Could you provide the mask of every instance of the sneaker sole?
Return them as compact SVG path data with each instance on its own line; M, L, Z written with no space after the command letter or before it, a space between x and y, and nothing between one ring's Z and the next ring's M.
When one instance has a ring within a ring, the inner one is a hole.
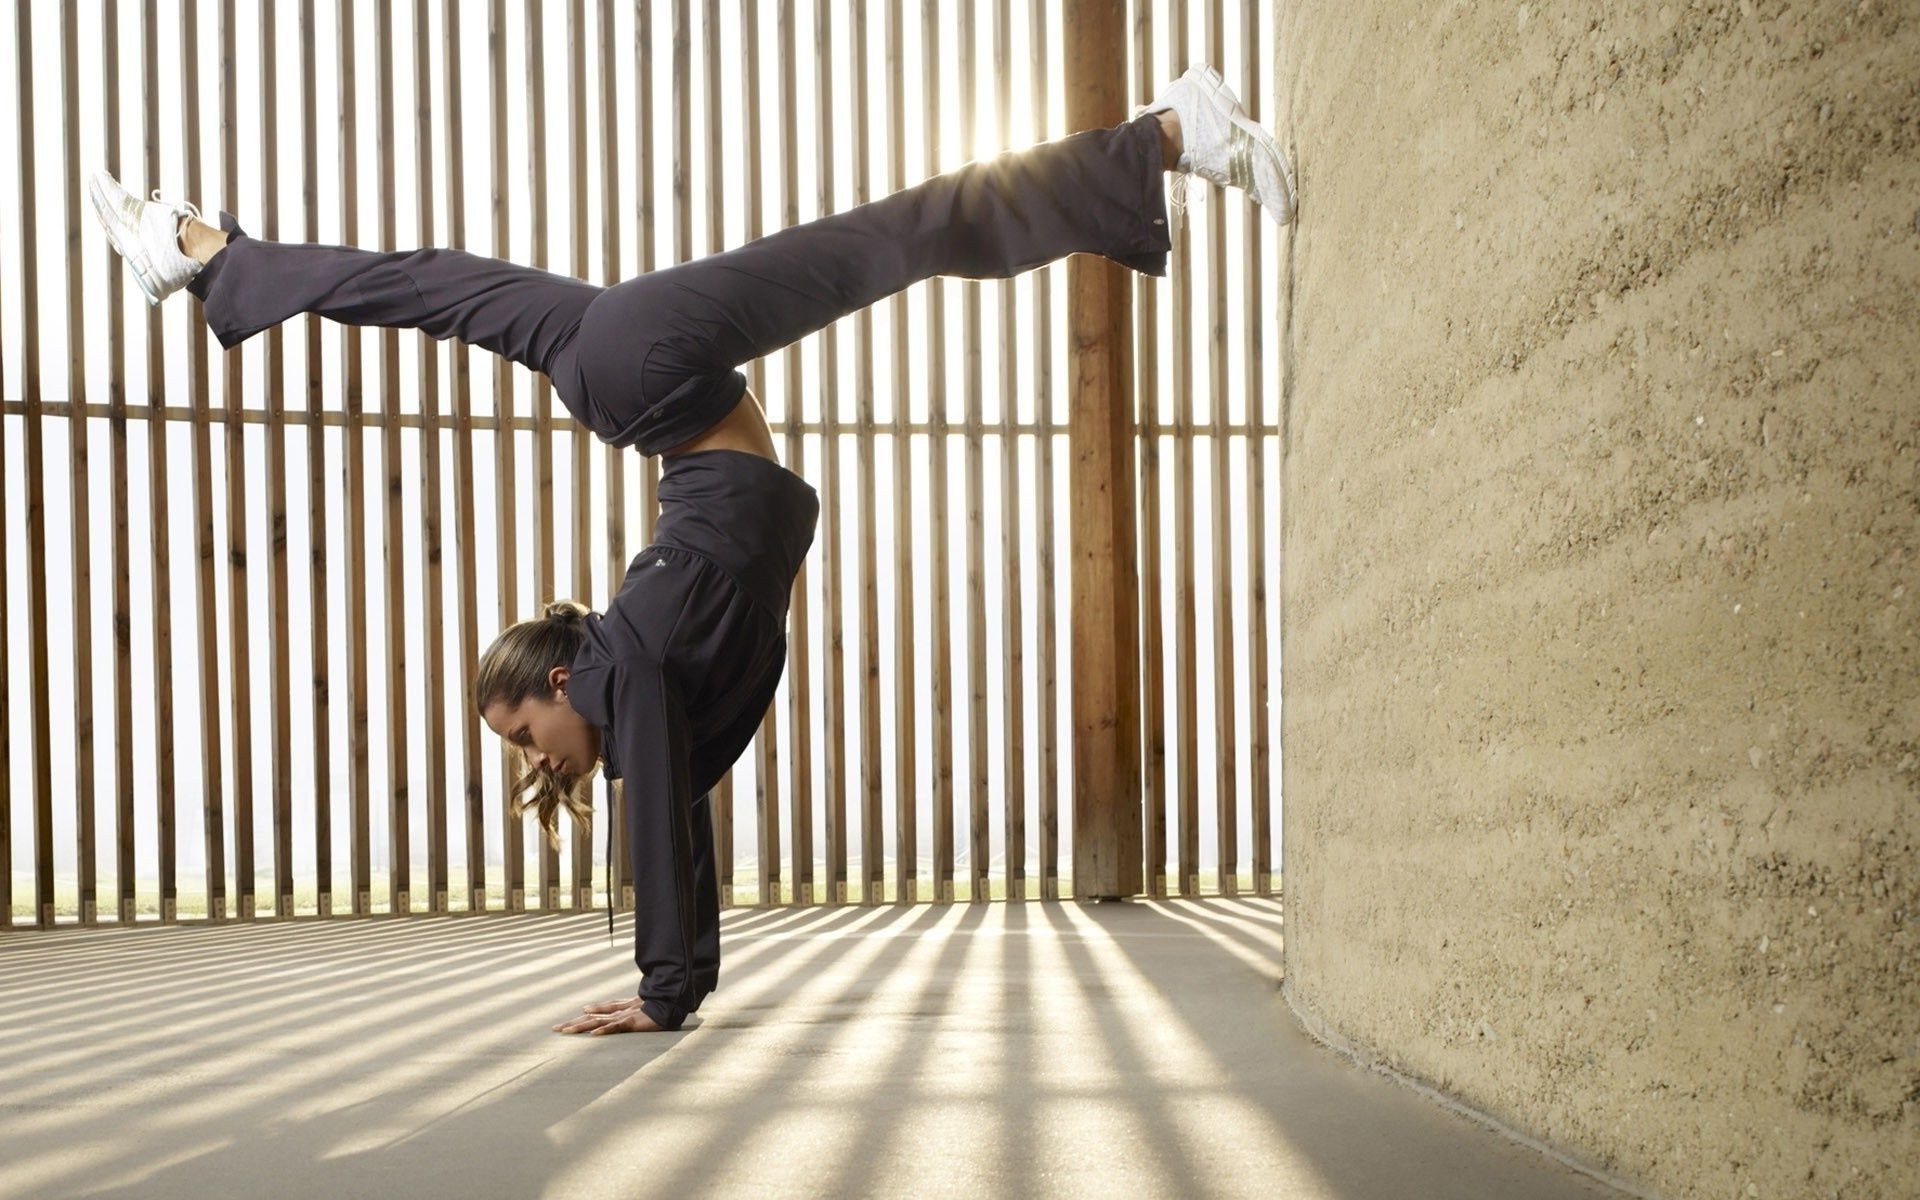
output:
M1295 205L1296 193L1290 167L1270 133L1261 125L1250 118L1235 94L1218 71L1210 66L1202 65L1200 72L1194 77L1194 82L1208 92L1216 105L1225 111L1231 123L1246 134L1270 156L1277 175L1286 191L1284 212L1274 212L1271 206L1263 205L1282 226L1291 220Z
M161 299L150 277L144 254L137 253L137 242L131 245L122 225L112 214L112 206L97 177L88 179L89 196L100 222L116 252L127 262L150 306L156 308Z

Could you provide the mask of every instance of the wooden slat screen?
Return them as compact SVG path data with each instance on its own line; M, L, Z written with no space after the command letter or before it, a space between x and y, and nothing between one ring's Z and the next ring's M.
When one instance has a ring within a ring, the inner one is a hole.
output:
M576 830L558 851L503 814L502 783L520 764L468 709L474 662L498 629L563 596L603 609L653 528L659 463L601 445L569 420L546 379L493 356L411 331L356 329L306 316L223 353L187 296L151 309L98 230L82 182L103 165L134 189L234 212L253 237L397 248L448 244L608 284L873 199L997 151L1064 134L1059 7L1036 0L486 0L368 4L351 0L74 0L13 7L0 77L17 115L0 134L0 189L22 199L0 238L0 736L0 921L13 928L72 922L127 921L591 908L611 882L626 908L634 889L617 815L612 879L598 865L603 831ZM1009 281L929 280L744 368L786 462L821 491L822 522L793 598L787 675L757 738L713 797L724 905L1060 897L1071 864L1067 724L1065 268L1058 263ZM1154 896L1273 889L1277 544L1279 237L1243 196L1196 183L1167 278L1134 277L1146 891ZM1133 0L1128 78L1138 104L1195 59L1217 64L1258 119L1276 112L1271 11L1253 0ZM595 783L600 813L618 812L619 786Z

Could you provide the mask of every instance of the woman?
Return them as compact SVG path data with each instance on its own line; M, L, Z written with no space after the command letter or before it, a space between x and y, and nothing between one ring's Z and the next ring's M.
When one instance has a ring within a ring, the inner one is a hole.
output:
M571 415L609 444L663 457L655 538L633 561L604 615L563 600L503 632L481 658L473 699L485 723L524 753L531 770L510 788L512 814L532 808L556 845L558 805L590 822L583 782L597 764L624 781L636 897L634 957L643 975L636 998L589 1005L560 1032L676 1030L718 984L718 904L707 793L749 744L785 669L787 602L819 517L815 489L779 463L762 410L737 369L927 277L1008 278L1075 252L1096 252L1146 274L1164 276L1170 242L1161 172L1171 170L1244 189L1280 225L1292 218L1294 194L1284 157L1211 68L1197 63L1125 122L973 162L882 199L607 287L450 248L379 252L344 246L256 241L225 211L217 231L190 205L138 200L102 171L89 188L101 220L153 305L182 286L200 298L208 324L225 349L303 312L350 324L422 329L437 340L455 336L546 374Z

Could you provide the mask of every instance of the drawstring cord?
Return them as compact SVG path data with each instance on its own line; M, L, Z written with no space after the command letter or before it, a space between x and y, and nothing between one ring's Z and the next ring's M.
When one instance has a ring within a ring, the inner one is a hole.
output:
M612 873L611 869L612 863L611 817L613 804L611 782L607 787L608 807L606 825L606 883L609 938L610 946L615 946L614 931Z

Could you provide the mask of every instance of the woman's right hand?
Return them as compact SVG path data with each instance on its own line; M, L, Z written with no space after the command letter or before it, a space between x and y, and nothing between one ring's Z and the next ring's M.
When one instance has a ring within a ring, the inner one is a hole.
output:
M559 1023L552 1029L557 1033L636 1033L642 1029L660 1029L641 1009L641 997L627 996L618 1000L603 1000L580 1006L583 1016Z

